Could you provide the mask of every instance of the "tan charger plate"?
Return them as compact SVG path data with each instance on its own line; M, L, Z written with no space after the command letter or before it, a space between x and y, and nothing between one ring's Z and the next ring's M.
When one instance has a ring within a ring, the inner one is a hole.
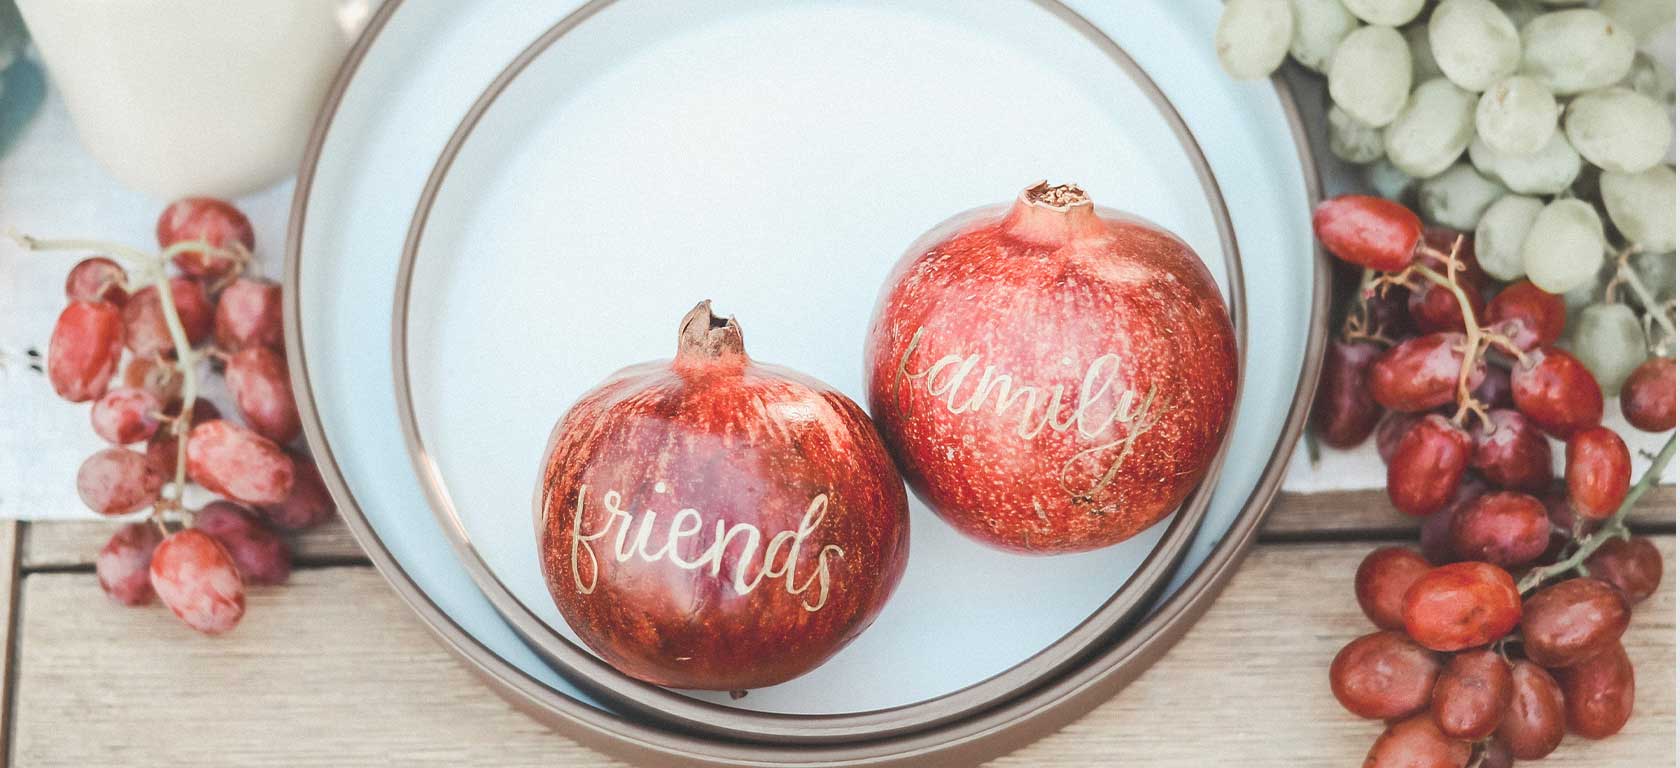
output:
M1288 451L1299 434L1324 341L1325 265L1321 255L1314 263L1313 335L1285 428L1256 489L1218 547L1182 588L1139 625L1132 624L1166 584L1206 511L1214 485L1205 483L1190 499L1138 571L1094 615L1047 649L1004 673L953 693L910 705L854 714L813 716L765 713L710 703L628 679L555 632L521 605L488 570L461 526L447 492L420 439L408 390L405 321L414 259L432 202L455 156L485 111L532 60L612 0L590 2L549 29L502 71L478 99L449 142L428 181L405 244L398 280L395 355L399 412L424 488L469 572L501 614L549 663L586 691L636 716L636 720L613 716L533 681L464 632L426 597L384 547L355 502L325 440L302 352L297 286L301 237L314 170L338 104L365 54L399 5L393 0L376 13L339 74L313 136L300 175L289 234L286 266L288 347L308 436L326 479L358 540L387 578L437 633L510 701L586 743L621 754L679 763L848 764L923 764L930 756L961 763L1015 747L1079 715L1137 675L1187 629L1223 584L1251 538L1279 482ZM1172 125L1192 158L1220 224L1239 338L1245 338L1246 320L1235 239L1213 176L1187 128L1161 92L1115 43L1067 7L1047 1L1040 3L1099 47L1146 91ZM1317 180L1291 99L1280 83L1278 90L1298 145L1310 195L1317 199Z

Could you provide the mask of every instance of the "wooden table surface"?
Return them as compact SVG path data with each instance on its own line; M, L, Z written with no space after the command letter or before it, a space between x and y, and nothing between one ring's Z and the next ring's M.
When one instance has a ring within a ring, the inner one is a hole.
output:
M294 541L299 565L288 586L253 590L246 620L232 635L213 639L196 636L160 608L126 609L107 602L91 574L91 559L115 526L108 523L5 523L0 523L0 594L8 618L0 627L8 652L1 660L4 753L14 766L269 766L442 765L553 766L614 764L513 710L456 662L368 564L342 525L328 525ZM1254 549L1210 611L1164 659L1111 701L1046 739L996 761L996 766L1073 766L1127 764L1158 766L1358 766L1380 726L1344 713L1328 692L1326 666L1343 643L1370 630L1352 597L1352 574L1360 559L1379 542L1408 540L1413 531L1377 492L1282 496ZM1544 766L1675 766L1675 579L1671 566L1658 593L1638 608L1625 642L1638 674L1635 717L1621 734L1600 743L1570 737ZM1654 536L1670 565L1674 562L1675 497L1671 487L1650 493L1636 514L1636 527Z

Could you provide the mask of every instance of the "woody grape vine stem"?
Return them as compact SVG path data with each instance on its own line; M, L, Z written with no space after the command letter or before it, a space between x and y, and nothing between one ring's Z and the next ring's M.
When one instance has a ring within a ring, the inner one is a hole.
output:
M1590 556L1606 542L1614 538L1625 538L1630 534L1624 520L1637 502L1660 478L1676 450L1675 436L1672 432L1663 447L1653 459L1643 476L1632 488L1614 514L1597 532L1580 541L1579 547L1568 557L1552 565L1530 571L1519 584L1519 591L1525 595L1551 579L1580 568Z

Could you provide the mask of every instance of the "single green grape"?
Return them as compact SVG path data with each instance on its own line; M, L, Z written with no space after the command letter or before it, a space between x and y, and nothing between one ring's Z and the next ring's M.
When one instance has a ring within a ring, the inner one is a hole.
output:
M1219 61L1228 74L1239 79L1257 79L1266 77L1276 70L1288 52L1293 33L1293 15L1288 0L1230 0L1225 5L1215 33L1215 44Z
M1546 11L1545 7L1539 4L1538 0L1498 0L1500 6L1510 19L1515 27L1521 30L1526 24Z
M1581 172L1583 160L1560 131L1555 132L1540 152L1524 155L1499 152L1478 138L1472 141L1469 148L1471 161L1481 173L1497 178L1513 191L1525 194L1544 195L1555 195L1569 189Z
M1418 189L1419 212L1428 220L1438 225L1465 232L1476 229L1484 214L1492 204L1506 194L1505 188L1497 182L1483 176L1467 163L1458 162L1441 173L1422 181Z
M1414 177L1425 178L1441 173L1463 153L1475 134L1474 123L1475 95L1458 87L1444 77L1421 83L1410 97L1404 109L1384 130L1384 146L1387 157L1396 167Z
M1557 199L1546 205L1535 218L1521 246L1525 274L1535 286L1550 293L1563 293L1590 281L1603 266L1605 245L1602 222L1592 206L1579 199Z
M1564 131L1571 144L1588 162L1610 171L1637 173L1658 164L1667 153L1673 137L1674 126L1666 108L1652 99L1627 88L1611 87L1582 94L1571 102L1564 115Z
M1379 196L1405 204L1412 197L1417 185L1417 179L1398 169L1385 159L1380 159L1365 166L1364 178L1369 188Z
M1328 77L1329 90L1332 100L1354 118L1372 127L1382 127L1394 120L1405 106L1411 89L1411 57L1405 41L1397 31L1389 27L1367 26L1351 32L1340 43L1331 61Z
M1676 18L1676 3L1672 0L1601 0L1598 9L1615 22L1617 26L1630 32L1639 44L1647 42L1651 36L1672 24Z
M1602 302L1604 297L1607 283L1614 271L1614 265L1606 260L1605 266L1590 280L1578 287L1560 294L1566 305L1566 322L1564 334L1559 340L1561 345L1569 345L1579 324L1580 312L1587 307Z
M1483 214L1475 229L1475 250L1478 262L1486 273L1500 281L1514 281L1525 275L1522 253L1522 244L1544 204L1539 198L1508 193L1492 203Z
M1522 27L1520 35L1523 49L1522 71L1537 78L1558 94L1573 94L1609 86L1621 80L1631 67L1636 47L1633 37L1604 14L1589 8L1574 8L1539 15Z
M1398 27L1410 21L1421 12L1425 0L1341 0L1352 14L1368 24L1390 27Z
M1408 49L1412 59L1412 82L1419 83L1444 75L1434 57L1426 24L1414 24L1403 28L1401 32L1408 45Z
M1674 168L1666 165L1657 165L1638 173L1604 172L1599 179L1600 193L1610 221L1629 243L1637 244L1639 251L1659 253L1673 251L1676 247L1676 173Z
M1359 25L1357 20L1339 0L1290 0L1294 21L1294 32L1290 45L1290 55L1302 65L1321 74L1327 71L1331 58L1342 39Z
M1590 371L1607 397L1616 397L1629 374L1650 356L1647 342L1640 319L1631 308L1621 303L1595 303L1582 309L1571 335L1572 352Z
M1460 87L1473 92L1483 92L1499 79L1515 73L1521 61L1522 52L1519 33L1506 14L1490 0L1443 0L1432 13L1428 22L1428 35L1434 59L1447 78Z
M1643 52L1638 52L1628 75L1620 84L1665 105L1671 110L1675 107L1676 84L1674 71L1668 67L1660 65L1654 58Z
M1384 156L1383 131L1360 122L1338 106L1332 105L1328 111L1329 137L1329 148L1334 155L1346 161L1360 164L1372 162Z
M1672 251L1666 253L1654 252L1637 253L1630 256L1628 262L1637 279L1652 293L1652 297L1658 304L1674 300L1676 285L1676 253Z
M1533 154L1544 148L1557 129L1558 105L1554 96L1544 84L1531 77L1516 75L1498 80L1479 97L1476 112L1477 135L1490 147L1504 154L1520 155Z

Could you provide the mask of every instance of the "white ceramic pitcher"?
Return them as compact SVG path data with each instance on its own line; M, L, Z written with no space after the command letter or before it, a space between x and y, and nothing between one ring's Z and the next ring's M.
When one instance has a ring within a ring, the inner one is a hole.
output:
M122 183L164 200L195 193L229 198L260 189L294 172L323 95L366 11L367 0L240 0L19 0L18 6L56 87L61 91L83 145Z

